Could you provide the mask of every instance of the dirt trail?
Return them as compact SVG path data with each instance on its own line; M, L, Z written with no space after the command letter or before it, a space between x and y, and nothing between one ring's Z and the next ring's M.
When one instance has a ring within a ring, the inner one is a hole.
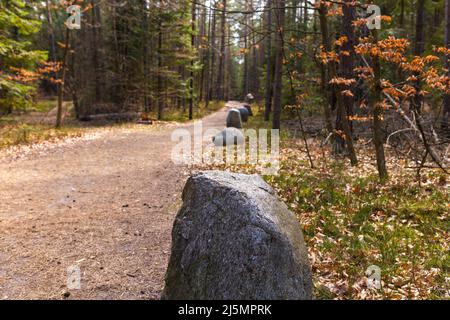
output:
M188 172L187 168L173 164L171 160L171 134L174 129L180 127L193 130L193 123L179 126L168 125L157 129L149 127L103 131L90 139L48 146L16 159L0 154L0 299L60 299L67 294L67 267L79 266L81 271L81 290L69 290L71 299L150 299L159 298L170 252L171 230L174 217L181 202L181 191ZM207 128L224 128L226 114L223 110L204 118L203 125Z

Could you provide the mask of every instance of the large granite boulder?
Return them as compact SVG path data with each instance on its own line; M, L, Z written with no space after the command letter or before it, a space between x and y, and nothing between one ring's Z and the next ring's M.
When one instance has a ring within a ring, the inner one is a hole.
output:
M226 123L227 128L233 128L242 129L242 124L241 115L238 109L230 109L227 116Z
M263 181L259 176L238 174L218 171L209 171L193 175L188 181L183 192L183 205L175 220L172 236L172 251L166 277L165 287L162 298L173 300L183 299L220 300L226 299L237 300L312 299L312 286L311 271L306 248L298 220L278 198L272 188Z
M245 140L245 138L241 130L234 128L226 128L219 133L215 136L213 138L213 142L217 147L235 145L239 145L244 144Z
M249 111L245 108L240 108L238 109L241 115L242 122L246 123L247 121L248 123L249 115Z

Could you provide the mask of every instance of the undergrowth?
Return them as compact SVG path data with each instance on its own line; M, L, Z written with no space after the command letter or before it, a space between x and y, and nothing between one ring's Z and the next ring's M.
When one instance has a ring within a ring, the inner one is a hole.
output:
M278 175L264 177L266 181L276 189L280 197L297 217L303 230L314 274L315 293L316 299L450 299L450 205L448 176L437 170L424 171L419 185L415 171L398 164L396 158L388 153L388 162L391 179L385 183L379 183L372 149L366 145L358 145L361 164L353 169L345 159L334 159L330 153L330 146L321 147L320 141L309 139L310 146L315 168L311 168L301 139L293 139L291 132L281 131L281 163ZM381 269L382 288L378 289L368 287L366 271L373 265ZM257 167L249 165L227 165L222 164L208 167L245 173L258 173ZM260 112L256 111L256 116L250 119L247 128L269 128L270 124L264 122Z

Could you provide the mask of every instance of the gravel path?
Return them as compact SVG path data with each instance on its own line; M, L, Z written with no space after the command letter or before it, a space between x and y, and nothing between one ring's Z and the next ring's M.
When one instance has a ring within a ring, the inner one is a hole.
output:
M171 162L171 132L180 126L166 125L161 127L136 127L124 129L103 130L82 139L34 147L26 152L20 149L16 153L0 155L0 299L156 299L160 297L170 250L172 221L181 203L181 191L188 173L188 168L177 166ZM78 266L81 271L81 290L67 290L67 267ZM203 122L204 128L224 128L226 112L222 110L205 118ZM181 126L192 131L194 126L190 123Z

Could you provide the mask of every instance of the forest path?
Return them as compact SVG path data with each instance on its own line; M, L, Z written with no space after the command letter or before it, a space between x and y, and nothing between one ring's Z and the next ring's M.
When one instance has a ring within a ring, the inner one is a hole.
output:
M69 143L50 144L34 150L14 160L11 156L0 155L0 299L60 299L69 295L71 299L159 299L164 283L164 277L170 252L172 222L181 203L181 193L189 168L175 165L171 160L171 134L175 128L185 128L193 132L193 123L180 125L169 124L159 128L150 127L122 128L100 131L97 135ZM67 267L78 266L81 271L81 290L67 290ZM221 110L203 119L203 127L222 129L225 125L226 110ZM229 107L237 107L238 103L231 103Z

